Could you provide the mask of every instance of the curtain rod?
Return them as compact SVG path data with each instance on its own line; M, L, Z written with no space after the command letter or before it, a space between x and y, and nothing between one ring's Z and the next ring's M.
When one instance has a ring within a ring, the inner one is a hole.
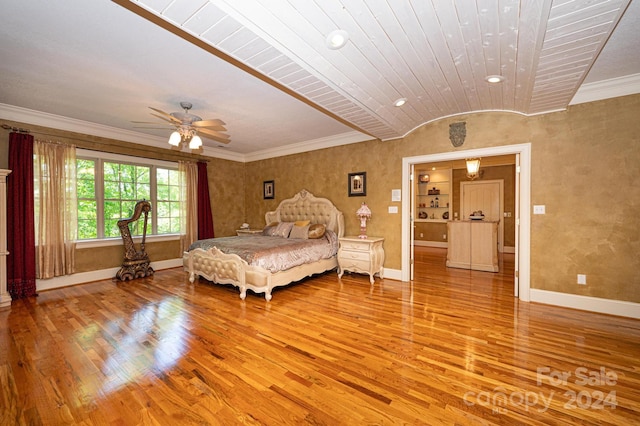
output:
M0 127L1 127L6 130L23 133L30 133L30 130L16 127L10 126L6 124L2 124Z

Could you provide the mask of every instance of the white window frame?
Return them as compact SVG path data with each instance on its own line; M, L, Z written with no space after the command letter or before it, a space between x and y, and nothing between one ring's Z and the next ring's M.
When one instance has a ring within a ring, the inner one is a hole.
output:
M156 202L156 194L157 196L156 184L155 167L178 170L178 162L173 162L139 157L135 157L97 151L82 149L76 149L76 155L77 159L104 161L112 161L121 163L152 167L152 173L150 173L150 179L152 198L151 202L153 211L153 217L157 217ZM104 221L103 206L99 205L104 203L104 192L103 167L96 167L95 174L95 189L98 208L97 223L98 228L104 227ZM88 248L97 247L114 246L122 244L122 237L109 237L107 238L85 239L76 241L77 248ZM151 242L179 240L180 236L179 233L155 235L156 230L155 223L150 224L152 233L146 235L146 241ZM139 243L142 237L136 236L132 236L134 243Z

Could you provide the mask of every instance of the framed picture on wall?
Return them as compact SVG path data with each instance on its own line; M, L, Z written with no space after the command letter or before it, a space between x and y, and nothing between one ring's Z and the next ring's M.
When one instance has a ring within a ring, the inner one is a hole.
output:
M274 199L275 197L275 185L273 180L269 180L271 181L264 181L263 184L263 193L264 199Z
M348 196L366 196L366 172L358 172L354 173L348 173Z

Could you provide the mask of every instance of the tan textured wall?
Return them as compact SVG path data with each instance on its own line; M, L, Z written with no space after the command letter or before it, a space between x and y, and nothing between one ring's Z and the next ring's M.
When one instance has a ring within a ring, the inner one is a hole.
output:
M247 219L254 226L262 226L264 212L275 208L282 199L289 197L303 187L320 196L328 197L345 213L347 233L356 233L359 226L354 214L361 201L366 200L373 212L368 234L385 237L386 267L396 269L401 268L401 214L387 214L387 206L401 204L391 202L391 190L401 188L401 169L403 157L455 151L448 138L449 123L467 121L467 136L462 150L530 142L532 146L532 204L546 204L546 216L532 216L531 237L531 288L636 302L640 301L640 228L637 224L640 209L640 94L569 107L568 111L530 117L509 113L476 113L442 120L422 126L403 139L383 142L372 141L249 163L246 172L246 193ZM349 197L347 193L347 173L367 171L367 197ZM276 180L276 200L262 200L262 180ZM578 273L586 274L588 285L578 286L575 279Z
M98 270L107 269L121 266L125 255L124 245L118 245L114 246L110 246L94 248L76 249L75 258L76 273L87 272ZM146 242L145 249L152 263L164 260L176 259L182 256L179 241L163 241L159 242Z
M232 161L216 159L210 159L207 169L208 175L209 190L211 201L215 235L217 237L236 235L235 232L245 220L245 164Z
M442 236L447 234L447 224L438 222L434 223L426 222L415 222L415 234L414 239L420 241L426 241L442 243L446 243L448 239Z

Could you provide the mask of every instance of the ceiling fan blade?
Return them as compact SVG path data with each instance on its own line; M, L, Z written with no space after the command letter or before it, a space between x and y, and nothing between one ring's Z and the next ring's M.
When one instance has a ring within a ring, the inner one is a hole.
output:
M157 122L153 122L139 121L131 121L131 123L138 124L158 124Z
M229 135L222 133L202 128L200 128L199 130L198 128L198 133L202 135L203 137L211 139L225 144L230 142L230 138Z
M133 128L144 129L153 129L166 130L170 130L174 129L171 127L165 126L167 127L157 127L157 124L154 128L154 126L133 126Z
M197 125L195 124L199 122L195 122L191 124L191 126L197 129L206 129L214 131L226 131L227 129L223 126L218 125L208 126Z
M195 127L210 127L212 128L216 126L224 126L225 124L226 123L219 119L211 119L207 120L202 120L193 122L192 125Z
M160 114L161 115L151 114L153 115L166 120L180 124L181 124L181 121L171 115L170 114L158 109L152 107L148 107L151 109L156 112Z
M151 115L161 119L170 123L173 125L181 125L182 123L178 120L172 117L172 119L168 119L160 115L151 113Z

